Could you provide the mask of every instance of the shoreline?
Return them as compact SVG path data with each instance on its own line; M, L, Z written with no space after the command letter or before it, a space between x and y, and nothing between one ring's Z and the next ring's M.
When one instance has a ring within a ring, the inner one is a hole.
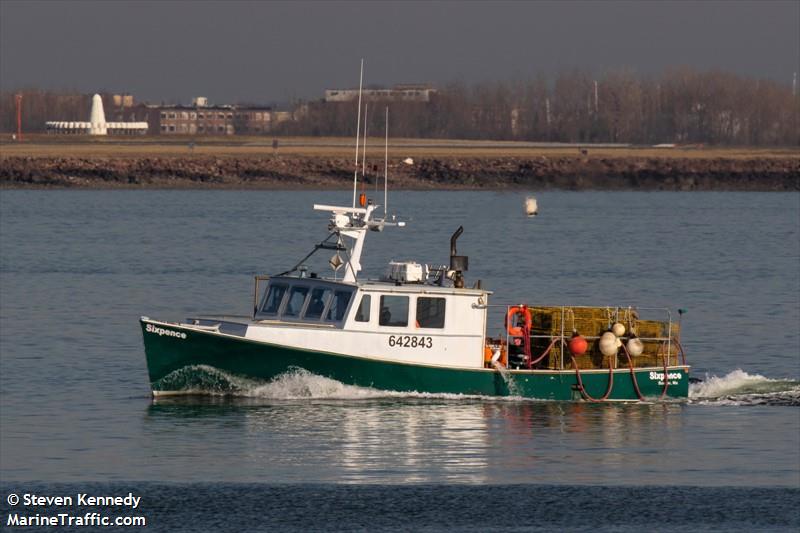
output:
M390 159L389 180L392 189L418 189L500 190L507 189L548 190L754 191L800 191L800 159L713 159L593 158L541 158L497 157L450 158L422 158L410 164ZM352 187L353 163L342 158L290 157L258 158L221 158L200 156L189 158L98 158L4 157L0 166L0 189L346 189ZM382 167L374 174L368 171L365 182L369 186L382 182Z
M399 140L392 147L389 160L389 184L392 189L421 190L446 189L469 190L520 190L777 191L800 191L800 151L792 149L717 148L687 147L663 150L651 147L565 146L533 146L529 143L448 141L436 140L417 141ZM273 150L248 140L218 144L207 142L189 145L178 142L96 141L0 143L0 189L243 189L247 190L352 189L354 164L352 146L329 139L281 139L281 149ZM383 147L375 141L368 149L366 185L383 184Z

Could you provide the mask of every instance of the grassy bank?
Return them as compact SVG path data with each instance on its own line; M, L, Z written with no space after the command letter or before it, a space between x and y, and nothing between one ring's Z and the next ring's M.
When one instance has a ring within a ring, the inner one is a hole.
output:
M66 157L93 158L189 157L194 156L225 157L272 157L276 155L307 157L345 158L354 156L354 140L346 138L288 137L277 138L278 148L274 151L271 137L205 137L197 138L164 136L152 137L101 137L54 135L26 135L24 142L13 142L7 134L0 143L0 157ZM680 146L673 148L597 145L566 145L504 141L473 141L438 139L391 139L389 150L391 157L468 158L534 158L538 157L700 159L800 158L798 148L772 148ZM367 144L367 159L384 159L384 138L369 138Z

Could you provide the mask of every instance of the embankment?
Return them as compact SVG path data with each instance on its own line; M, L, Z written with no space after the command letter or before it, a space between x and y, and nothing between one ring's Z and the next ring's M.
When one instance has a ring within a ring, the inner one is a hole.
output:
M800 157L743 158L601 157L534 156L530 157L504 156L467 157L418 157L409 165L398 160L390 161L390 179L392 188L419 189L503 189L507 188L585 190L659 190L800 191ZM253 189L348 188L352 184L353 160L345 157L310 156L219 157L200 155L160 157L40 157L8 156L0 159L0 188L190 188ZM374 176L382 174L382 167L367 173L367 183L373 183Z

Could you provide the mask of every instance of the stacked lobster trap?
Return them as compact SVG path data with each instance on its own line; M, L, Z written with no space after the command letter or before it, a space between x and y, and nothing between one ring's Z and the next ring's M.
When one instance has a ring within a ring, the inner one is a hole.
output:
M678 365L680 360L680 325L674 321L668 309L657 308L560 306L520 306L508 306L506 317L506 326L508 349L508 365L513 368L566 369L592 369L628 367L628 356L633 367L653 367ZM662 320L642 319L641 314L663 316Z

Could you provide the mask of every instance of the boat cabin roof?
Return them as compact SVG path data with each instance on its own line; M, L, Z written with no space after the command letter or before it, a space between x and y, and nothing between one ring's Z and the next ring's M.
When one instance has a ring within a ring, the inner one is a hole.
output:
M366 292L401 293L415 293L426 294L430 293L445 294L471 295L478 296L493 293L489 290L474 288L458 288L425 283L401 283L393 281L369 280L355 283L318 277L274 276L268 279L270 283L285 283L298 286L328 286L337 288L358 289Z

